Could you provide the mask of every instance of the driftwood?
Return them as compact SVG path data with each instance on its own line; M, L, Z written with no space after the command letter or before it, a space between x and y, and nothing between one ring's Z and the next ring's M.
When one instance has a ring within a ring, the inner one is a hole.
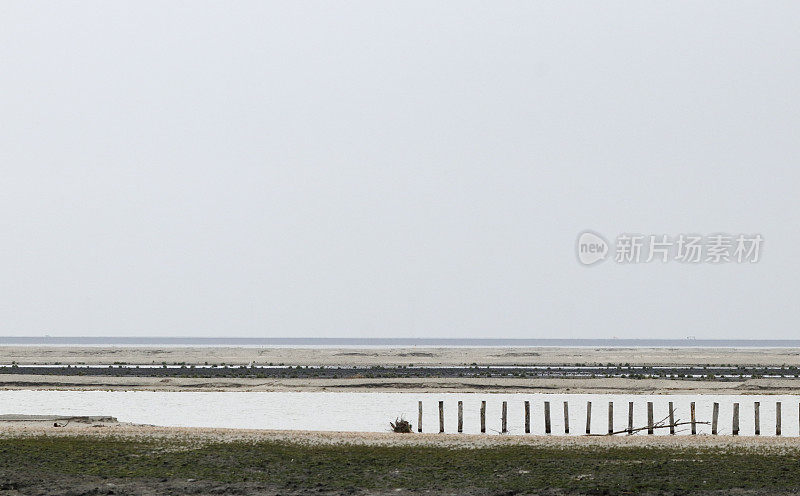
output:
M651 429L660 429L669 428L673 429L679 426L692 424L692 421L682 421L678 419L673 422L668 422L669 415L660 421L653 424ZM606 433L608 434L586 434L589 436L609 436L621 434L632 434L638 432L647 430L651 428L650 426L640 427L631 429L627 429ZM695 422L695 424L702 424L709 425L711 422Z
M390 422L390 426L392 431L396 433L409 433L413 432L413 429L411 423L402 418L398 418L394 422Z

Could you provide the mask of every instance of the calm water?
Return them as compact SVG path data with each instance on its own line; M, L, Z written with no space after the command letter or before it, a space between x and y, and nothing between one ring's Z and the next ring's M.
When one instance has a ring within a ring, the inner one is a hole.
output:
M634 401L634 427L647 425L646 402L653 401L656 422L668 416L668 402L673 400L676 419L689 420L690 401L696 401L697 421L711 421L713 401L720 403L719 434L731 434L733 402L740 402L740 435L752 435L754 430L754 401L761 401L761 435L773 435L775 431L775 401L782 401L783 436L798 436L798 396L674 395L484 394L480 393L446 394L305 392L218 392L0 391L0 414L107 415L117 417L120 421L165 426L212 427L300 430L381 432L388 431L388 422L402 416L412 422L416 431L418 401L423 400L423 428L425 432L438 432L438 401L445 401L445 431L455 433L457 429L457 401L464 403L464 433L479 433L480 401L487 401L487 434L497 434L501 429L501 402L508 401L508 426L510 434L524 434L524 401L531 401L531 426L533 434L544 434L543 401L550 401L553 434L564 435L563 402L568 401L571 436L585 433L587 400L592 402L592 433L606 433L608 423L608 401L614 402L614 430L624 429L627 425L628 401ZM710 426L698 424L698 433L710 433ZM688 434L689 427L679 427L679 434ZM655 431L660 435L668 435L668 429Z
M145 337L0 337L0 345L49 345L72 346L215 346L254 347L260 346L309 347L394 347L398 346L411 347L613 347L703 347L726 348L800 348L800 340L717 340L695 339L417 339L405 338L395 339L373 338L193 338Z

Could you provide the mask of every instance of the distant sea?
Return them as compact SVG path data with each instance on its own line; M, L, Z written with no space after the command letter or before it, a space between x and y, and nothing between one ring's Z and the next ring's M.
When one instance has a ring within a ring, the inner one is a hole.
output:
M800 340L789 340L667 339L467 339L455 338L451 339L429 338L280 338L192 337L60 337L56 336L24 337L0 336L0 346L7 345L98 346L164 346L187 347L296 347L319 348L347 347L352 348L375 347L580 347L624 347L642 348L655 347L668 348L672 347L725 348L800 348Z

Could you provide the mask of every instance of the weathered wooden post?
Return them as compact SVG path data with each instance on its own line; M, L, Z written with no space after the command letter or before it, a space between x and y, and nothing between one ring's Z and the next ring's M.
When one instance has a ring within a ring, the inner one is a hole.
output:
M653 402L647 402L647 426L648 434L651 435L654 433L653 406Z
M633 433L633 420L634 408L634 404L633 402L629 402L628 407L628 422L627 435L632 435Z
M734 403L733 406L733 420L732 433L734 436L738 435L739 431L739 403Z
M550 435L551 431L550 407L550 402L545 400L544 405L544 411L545 433Z
M418 403L418 432L421 433L423 432L422 427L423 408L423 404L421 400Z
M760 402L754 402L754 420L755 428L754 432L756 436L760 435Z
M439 432L442 433L444 432L444 412L443 401L439 401L438 403L439 415Z
M587 401L586 414L586 434L590 434L591 422L591 409L592 405L591 401Z
M485 434L486 430L486 401L482 401L481 403L480 414L480 432Z
M695 402L691 402L690 405L690 411L691 429L691 433L692 435L696 435L696 423L695 406Z
M528 434L530 433L530 404L529 400L524 402L524 407L525 411L524 415L525 433Z
M717 435L718 431L718 425L719 407L719 403L714 402L716 403L713 403L712 418L712 435Z
M462 433L463 431L463 403L462 401L458 401L458 433Z
M776 436L781 436L781 416L782 418L781 409L781 402L779 401L780 402L776 402Z
M670 434L673 435L675 434L675 426L673 402L670 401L668 405L669 409Z
M503 433L507 433L507 402L503 400L502 405L502 413L501 432Z
M563 404L564 420L564 430L565 434L569 434L569 415L568 402L564 400Z
M613 423L613 402L609 402L608 405L608 434L612 434L614 432Z

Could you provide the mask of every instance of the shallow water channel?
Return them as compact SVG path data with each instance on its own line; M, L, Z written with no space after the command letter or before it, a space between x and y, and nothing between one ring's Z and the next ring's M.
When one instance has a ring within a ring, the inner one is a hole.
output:
M486 422L487 436L501 432L502 403L507 401L507 431L513 435L524 435L524 402L529 401L531 434L545 434L544 404L549 401L552 435L564 435L564 401L568 406L570 435L585 435L587 402L592 402L591 433L604 435L608 430L608 403L613 402L613 425L615 430L627 429L629 402L634 402L634 428L647 426L647 402L653 402L655 423L668 417L668 402L673 401L675 421L690 421L690 402L696 402L696 418L698 422L711 422L713 403L719 403L719 435L732 434L733 403L739 403L740 435L754 435L754 402L760 402L760 435L775 435L776 402L781 402L782 436L798 436L800 396L772 395L642 395L439 393L264 392L192 392L0 390L0 414L106 415L116 417L122 422L167 426L336 431L386 432L390 421L400 417L409 420L417 431L419 401L423 402L423 432L439 432L438 402L443 400L445 433L457 433L458 401L463 401L463 433L480 433L480 410L482 401L486 401ZM711 434L711 425L697 424L697 434ZM690 435L690 426L676 427L676 435ZM655 429L655 435L669 435L669 429Z

